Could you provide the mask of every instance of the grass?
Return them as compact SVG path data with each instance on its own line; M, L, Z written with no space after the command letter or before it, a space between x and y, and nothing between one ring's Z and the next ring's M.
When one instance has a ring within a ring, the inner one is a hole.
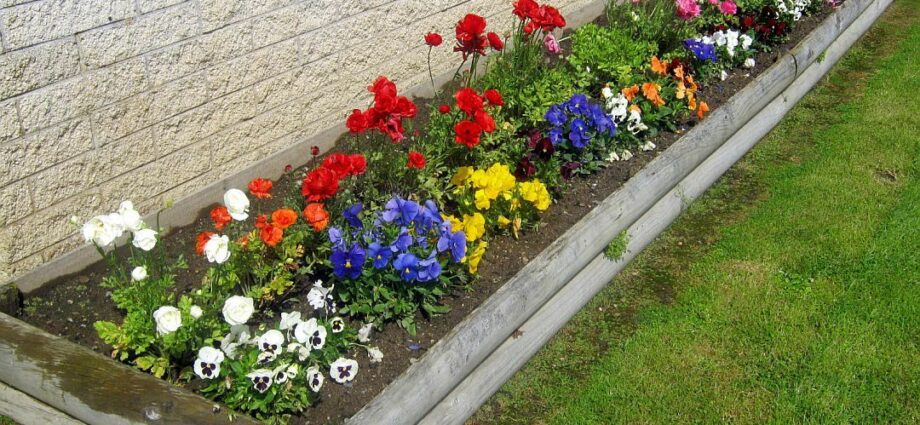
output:
M920 0L896 1L870 31L780 125L585 308L469 421L476 424L716 423L920 423L920 161L920 72Z

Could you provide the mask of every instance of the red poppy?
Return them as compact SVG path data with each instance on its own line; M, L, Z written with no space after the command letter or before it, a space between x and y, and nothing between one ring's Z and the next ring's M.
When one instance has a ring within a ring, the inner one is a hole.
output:
M410 151L408 154L408 160L406 164L407 168L423 169L426 164L426 160L423 154L415 151Z
M514 15L518 16L522 20L529 18L536 10L539 6L537 2L533 0L519 0L513 3L514 10L513 11Z
M483 110L480 110L475 112L474 118L476 123L481 127L482 131L487 133L491 133L495 131L496 127L494 120L488 113Z
M484 92L485 97L491 105L498 106L503 106L504 104L503 98L499 91L495 89L489 89Z
M350 175L354 176L363 174L366 170L367 161L363 154L353 154L348 156L351 163L351 171Z
M265 214L261 214L256 217L255 227L258 229L261 229L269 225L268 221L268 217Z
M329 213L325 208L323 203L309 203L304 211L304 217L311 225L316 232L322 231L328 226L329 218Z
M362 111L358 109L354 109L346 120L346 126L351 133L360 133L366 131L368 128L368 122L367 115ZM318 154L314 154L315 157ZM318 151L318 148L315 149Z
M533 20L528 24L533 24L530 32L537 29L537 27L547 33L551 32L557 28L561 28L566 25L566 21L557 9L551 6L545 5L541 5L528 16Z
M257 178L249 183L248 188L251 193L257 198L262 199L271 198L270 192L274 184L269 180L261 178Z
M274 247L283 240L283 231L281 228L270 225L266 225L260 229L260 238L267 246Z
M494 50L499 51L503 50L504 46L504 43L500 36L494 32L489 32L487 35L488 40L490 45Z
M213 232L209 232L205 231L198 234L196 238L196 252L199 256L204 254L204 246L210 239L214 234Z
M459 90L455 95L456 102L459 109L471 116L477 111L481 110L483 107L483 98L477 94L476 91L468 87L466 87Z
M469 148L473 148L479 144L482 131L480 125L472 121L464 120L456 124L454 128L456 134L455 139L456 143L464 145Z
M229 223L233 220L229 213L228 209L224 206L214 207L210 212L210 216L214 223L216 229L220 231Z
M335 195L338 189L338 178L334 172L322 167L320 167L306 174L302 184L302 195L312 202L330 198Z
M298 217L297 213L293 210L286 208L282 208L273 212L271 216L272 224L274 226L282 229L282 230L286 229L295 223Z
M348 155L341 153L334 153L325 157L322 163L321 167L330 170L335 173L337 179L341 179L352 174L352 161Z
M424 36L424 39L427 44L432 47L436 47L442 44L442 38L440 34L431 32Z
M446 114L450 112L451 111L451 107L449 105L445 104L441 104L438 108L438 111L442 114Z
M480 16L473 14L468 14L458 22L455 30L456 34L457 44L453 50L461 52L465 61L469 55L474 54L485 55L484 48L488 46L486 37L483 33L486 27L486 20Z
M374 105L366 111L354 110L346 121L346 126L354 133L365 131L369 129L375 129L387 135L392 141L397 142L404 138L404 132L401 119L415 117L417 110L416 105L406 97L397 95L396 85L385 77L380 75L368 89L374 94Z

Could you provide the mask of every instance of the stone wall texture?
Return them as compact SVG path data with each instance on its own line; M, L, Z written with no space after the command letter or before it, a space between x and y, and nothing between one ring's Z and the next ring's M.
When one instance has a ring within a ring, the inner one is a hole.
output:
M177 200L297 142L342 122L350 109L368 104L367 86L377 75L387 75L403 90L427 82L427 50L421 36L432 30L444 34L445 44L431 54L435 74L449 72L460 60L449 48L455 22L469 11L486 17L490 29L503 34L512 27L511 0L0 0L0 207L0 282L23 273L83 244L69 217L86 217L115 210L120 201L131 198L142 214L154 212L169 200ZM550 0L565 13L579 9L591 0Z

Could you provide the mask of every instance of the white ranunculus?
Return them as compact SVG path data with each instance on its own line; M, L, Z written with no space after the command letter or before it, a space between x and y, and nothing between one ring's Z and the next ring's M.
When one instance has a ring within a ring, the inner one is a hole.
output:
M279 354L283 351L283 345L285 341L285 337L280 331L272 329L263 334L259 339L258 344L261 351L270 351Z
M246 375L250 379L253 384L254 389L255 389L261 393L263 393L269 389L273 382L273 371L265 369L258 369Z
M244 325L250 318L254 312L254 301L252 298L235 295L228 298L225 302L222 311L225 321L232 326L239 325Z
M206 242L203 249L209 262L221 264L227 261L231 255L229 247L229 238L225 235L215 235L211 235L210 239Z
M745 50L749 49L753 41L752 37L751 37L746 34L741 34L739 37L741 47Z
M144 251L148 251L152 250L155 246L157 242L157 231L150 229L142 229L135 232L134 233L132 244L136 247Z
M111 244L124 233L125 228L118 214L110 214L96 216L87 221L81 228L82 234L86 242L93 242L98 246L104 248Z
M293 329L295 325L301 321L301 313L296 311L289 313L282 312L279 327L279 329L284 330L289 330Z
M146 267L142 266L138 266L133 269L131 273L132 280L137 282L145 280L149 276Z
M307 381L311 391L315 392L319 392L324 382L324 377L318 368L314 366L307 369L306 371Z
M362 343L366 343L370 341L370 334L373 327L373 323L367 323L360 328L358 332L358 340Z
M153 317L156 323L157 330L158 334L163 335L175 332L180 327L182 322L181 313L176 307L170 306L162 306L153 313Z
M194 373L203 379L212 379L218 377L220 372L220 366L225 357L224 353L220 350L209 346L205 346L200 349L198 353L198 357L193 366Z
M248 212L250 205L250 201L243 191L236 189L229 189L224 195L224 204L232 218L238 221L242 221L248 218Z
M189 313L191 317L196 319L201 317L203 313L202 309L199 306L195 305L191 305Z
M133 232L139 230L145 226L138 211L135 210L132 201L123 201L119 207L118 212L126 229Z
M371 347L367 349L368 355L370 359L370 363L381 363L384 356L381 350L377 347Z
M754 58L747 58L743 64L743 67L746 68L750 69L754 67L756 63L755 62Z
M355 360L342 358L340 357L330 365L330 376L337 382L341 384L352 381L358 372L358 364Z

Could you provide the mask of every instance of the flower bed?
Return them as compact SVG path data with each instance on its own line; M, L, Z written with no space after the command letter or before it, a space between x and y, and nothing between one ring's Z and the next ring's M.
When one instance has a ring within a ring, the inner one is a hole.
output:
M521 23L508 43L516 48L490 64L492 70L475 80L475 70L458 78L464 86L444 105L432 104L426 133L407 135L404 124L417 115L417 106L398 94L396 85L382 78L372 84L373 106L348 116L349 131L363 136L344 140L344 154L331 154L312 165L303 178L293 173L275 184L257 180L248 186L251 197L275 196L275 204L252 200L242 191L232 189L209 215L216 234L200 233L195 244L183 231L176 233L204 257L190 257L191 273L184 262L163 261L168 253L127 203L116 213L91 219L84 227L86 237L98 246L113 272L104 279L119 310L128 311L123 323L101 320L94 326L119 358L156 375L183 382L234 407L274 420L302 410L316 399L318 389L343 399L356 398L362 375L382 353L365 342L370 328L362 322L400 325L385 330L384 363L394 356L404 365L433 342L439 332L419 335L417 318L449 314L441 334L488 294L481 286L488 279L494 289L577 219L574 214L538 228L538 216L549 206L551 194L569 193L557 204L586 211L615 187L610 176L626 177L627 167L610 165L674 140L667 130L679 130L702 118L709 108L700 94L725 99L731 94L700 89L690 70L694 69L713 87L728 86L717 81L732 64L749 64L758 31L770 41L785 32L767 19L751 32L749 44L739 32L712 28L722 21L736 22L723 4L706 6L707 16L674 26L674 31L694 31L699 24L716 35L685 39L681 34L666 34L632 50L634 57L617 57L621 67L610 66L606 58L636 44L633 37L599 26L584 26L559 47L550 32L562 22L548 9L517 3ZM457 50L476 67L487 46L500 51L506 41L495 42L477 17L466 16L457 24ZM632 14L675 20L658 7L624 6L612 9L609 17L633 20ZM133 234L130 259L105 249L125 231ZM572 50L566 61L547 68L541 48L553 53L560 48ZM568 83L568 91L541 93L538 82ZM459 289L460 308L445 312L444 296ZM592 183L602 186L592 199L570 195L591 189ZM327 392L322 380L351 383L356 387L338 386ZM678 2L681 18L700 13ZM738 74L727 82L741 88L747 80ZM510 257L483 253L489 244ZM713 54L731 58L726 65L711 61ZM539 76L532 85L529 73L508 73L526 68ZM536 91L488 89L516 85ZM324 399L321 407L349 402ZM485 279L471 282L480 267ZM462 292L465 287L478 292L473 298ZM570 179L580 175L596 175L585 180ZM668 51L652 42L677 48ZM603 83L617 82L618 91ZM504 248L526 243L523 249ZM524 75L523 81L507 76Z

